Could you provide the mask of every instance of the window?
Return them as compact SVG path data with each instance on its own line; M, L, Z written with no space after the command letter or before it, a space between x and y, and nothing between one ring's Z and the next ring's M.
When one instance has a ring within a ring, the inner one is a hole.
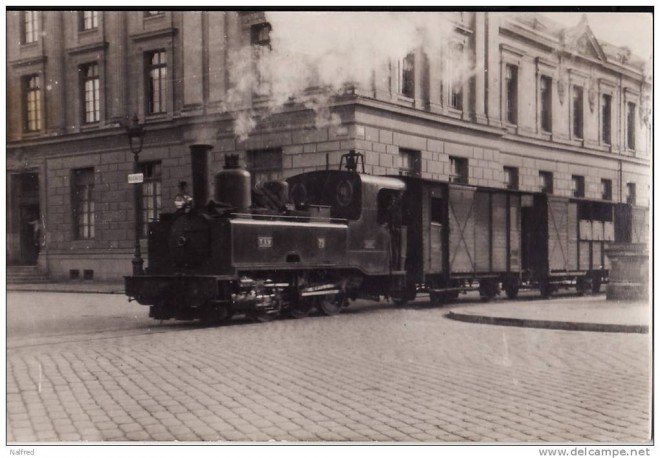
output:
M513 190L517 190L519 187L519 175L518 168L512 167L507 167L503 167L504 177L504 182L507 189Z
M269 50L271 46L270 34L272 27L270 23L260 23L251 26L250 33L251 45L256 46L260 46L267 47Z
M79 16L80 20L80 30L90 30L98 28L98 11L81 11Z
M628 101L627 106L627 128L626 145L627 149L631 150L635 150L635 120L636 104Z
M140 225L142 229L142 236L145 237L148 235L148 227L150 222L154 221L158 221L159 215L161 211L161 184L162 170L160 161L139 164L144 177L144 180L141 186L141 198L140 200L141 206L139 214L141 218Z
M608 94L602 94L602 104L601 108L602 112L601 119L601 139L602 143L609 145L611 144L611 118L612 96Z
M628 204L635 205L636 203L636 184L634 183L627 183L626 188L627 186L627 190L626 201Z
M608 200L608 201L612 200L612 180L608 179L601 179L601 195L603 200Z
M518 66L507 64L505 66L505 90L506 98L505 102L506 120L512 124L517 124L518 104L517 106L518 88Z
M401 226L401 204L399 192L394 190L386 189L382 189L378 192L377 201L377 223L382 225Z
M449 156L450 166L450 181L456 183L468 184L468 175L469 171L468 166L468 159L464 158Z
M33 132L41 130L42 126L41 96L40 77L37 75L31 75L24 78L23 82L24 90L24 116L25 122L24 126L26 131Z
M421 151L415 150L400 148L400 156L401 162L400 173L406 175L419 175L421 172Z
M448 63L449 104L450 107L459 110L463 110L463 84L461 74L463 70L464 59L463 44L453 44L450 48Z
M444 211L444 204L443 199L436 197L430 197L431 202L430 205L431 213L430 217L431 219L431 223L444 224L444 220L443 215Z
M22 11L21 14L21 32L22 44L27 44L36 42L38 40L39 30L39 16L37 11Z
M578 139L583 139L583 88L579 86L573 86L573 90L572 101L573 104L572 109L573 118L572 119L573 124L572 128L573 138Z
M552 78L547 76L541 76L540 81L540 107L541 127L542 131L548 132L552 132Z
M248 151L248 168L251 173L253 186L266 181L276 180L281 179L283 166L282 163L282 152L281 148L269 148L271 149L256 150Z
M94 187L94 168L87 168L85 169L78 169L73 171L73 182L72 202L74 225L74 235L76 239L90 239L94 238L95 232L95 223L93 191Z
M573 197L585 197L585 180L583 176L572 175L572 191Z
M398 75L397 78L398 83L397 92L407 97L413 98L415 94L414 77L415 62L413 53L409 53L404 59L397 62Z
M552 172L544 171L540 171L539 176L541 192L548 194L553 194L553 176Z
M164 113L167 109L167 105L166 101L167 97L167 59L165 50L158 50L147 54L147 84L148 114Z
M144 17L147 18L163 15L164 13L164 11L145 11L144 13Z
M80 69L82 80L82 97L84 109L84 123L94 123L100 121L100 91L99 68L98 63L91 63L81 67Z
M272 29L271 24L267 23L259 23L251 26L250 31L250 42L253 48L254 62L254 69L256 76L256 80L257 86L256 95L268 96L271 92L270 81L268 77L267 70L262 68L263 56L271 51L271 44L270 33Z

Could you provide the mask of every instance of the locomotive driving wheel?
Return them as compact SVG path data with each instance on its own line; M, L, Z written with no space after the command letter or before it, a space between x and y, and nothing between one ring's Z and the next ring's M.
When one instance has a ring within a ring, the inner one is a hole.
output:
M314 301L310 298L300 298L293 302L292 302L288 310L290 316L297 319L304 318L310 314L314 307Z
M278 318L280 314L280 310L269 310L257 309L249 313L250 318L256 321L263 323L273 321Z
M317 307L323 314L328 316L332 316L336 315L340 313L342 308L346 306L347 300L344 295L340 294L329 295L319 296L317 300Z
M286 303L287 305L286 311L289 316L296 319L305 318L312 312L316 305L316 296L306 297L302 296L303 290L309 286L309 278L304 274L301 275L293 277L291 281L292 287L288 292Z

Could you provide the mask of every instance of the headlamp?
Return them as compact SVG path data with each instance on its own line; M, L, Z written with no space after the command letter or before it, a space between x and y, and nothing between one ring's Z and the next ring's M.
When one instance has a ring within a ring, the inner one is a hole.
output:
M174 200L175 208L179 209L183 208L192 204L192 198L186 194L177 194Z

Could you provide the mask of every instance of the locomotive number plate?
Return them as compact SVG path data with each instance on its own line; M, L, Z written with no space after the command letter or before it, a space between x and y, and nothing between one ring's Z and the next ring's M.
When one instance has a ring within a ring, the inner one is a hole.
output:
M325 238L321 237L317 238L317 244L319 249L325 249L326 243Z
M272 248L272 237L269 237L261 236L259 237L258 238L258 244L259 248Z

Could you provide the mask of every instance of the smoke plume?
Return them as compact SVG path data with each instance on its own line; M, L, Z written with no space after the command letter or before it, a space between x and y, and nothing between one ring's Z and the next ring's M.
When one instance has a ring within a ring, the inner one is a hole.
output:
M245 139L258 123L259 117L275 113L288 103L297 103L315 111L317 127L338 124L342 121L329 107L333 97L344 93L348 87L370 88L376 78L390 78L389 66L421 46L429 56L438 56L445 51L454 26L449 17L452 13L424 12L266 12L267 21L272 25L270 49L264 46L248 46L230 54L230 76L231 88L226 101L226 108L236 114L234 128L236 136L241 140ZM462 79L466 77L470 64L464 61L454 66L453 78ZM258 112L253 109L251 101L262 96L267 110Z

